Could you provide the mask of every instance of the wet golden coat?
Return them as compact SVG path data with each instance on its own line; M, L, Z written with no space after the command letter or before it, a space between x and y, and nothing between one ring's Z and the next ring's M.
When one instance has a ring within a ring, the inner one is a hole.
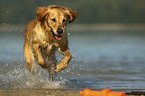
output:
M53 73L54 75L54 71L57 72L58 72L65 68L68 64L71 58L71 54L68 47L68 41L66 31L65 32L67 22L68 20L71 24L76 17L77 19L77 15L76 11L62 7L55 5L51 6L45 7L38 7L37 11L36 9L37 18L31 21L27 26L25 30L24 39L25 37L24 50L24 54L26 61L28 70L31 72L33 71L33 67L35 60L37 61L39 65L43 68L48 68L49 70L50 78L52 78ZM56 48L58 48L58 50L64 57L60 63L56 66L56 61L55 54ZM61 34L58 34L59 31L57 30L61 29ZM55 65L56 67L55 69Z

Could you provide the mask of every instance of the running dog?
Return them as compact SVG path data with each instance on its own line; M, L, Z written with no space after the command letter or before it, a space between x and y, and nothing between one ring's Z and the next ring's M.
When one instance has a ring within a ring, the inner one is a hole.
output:
M27 69L31 72L35 71L34 70L34 65L36 60L42 68L48 69L49 73L49 80L52 81L53 81L53 76L55 73L60 71L67 67L68 64L71 59L71 54L68 47L68 41L66 31L67 20L70 23L74 21L77 17L77 12L73 10L63 7L56 5L51 5L53 6L43 7L38 7L37 11L36 9L37 18L33 20L29 23L28 24L25 30L24 39L25 37L24 50L24 56L26 60L27 65ZM55 56L55 52L57 48L59 52L59 53L63 55L64 56L60 64L56 65L57 61Z

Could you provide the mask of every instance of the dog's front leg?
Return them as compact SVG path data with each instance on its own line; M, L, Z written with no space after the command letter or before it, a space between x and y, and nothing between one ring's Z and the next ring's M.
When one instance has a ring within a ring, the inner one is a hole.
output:
M40 49L40 45L38 44L33 44L33 47L34 53L37 59L38 64L43 68L48 68L49 66L50 65L46 65L41 53Z
M62 70L67 67L68 64L71 59L71 54L69 50L70 49L64 50L66 51L61 51L60 47L59 49L58 49L61 54L65 56L60 63L60 64L57 65L57 70L56 68L55 72L58 72Z

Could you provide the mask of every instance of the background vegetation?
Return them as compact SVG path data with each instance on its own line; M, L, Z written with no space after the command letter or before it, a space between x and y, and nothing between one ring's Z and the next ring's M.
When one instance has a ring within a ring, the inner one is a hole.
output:
M36 13L35 13L38 6L48 6L53 4L68 7L77 10L79 16L76 22L79 23L145 23L145 0L0 0L0 24L9 23L28 23L28 22L36 17Z

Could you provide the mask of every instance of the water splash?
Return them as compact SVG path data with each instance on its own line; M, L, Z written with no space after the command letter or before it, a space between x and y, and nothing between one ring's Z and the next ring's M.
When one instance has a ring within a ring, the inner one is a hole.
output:
M38 67L36 68L40 68L38 74L34 76L27 70L25 64L23 63L19 64L14 63L10 64L7 64L8 67L7 68L6 73L0 74L0 79L1 85L0 83L1 88L0 89L36 89L45 88L56 89L63 88L63 84L66 82L62 80L51 82L50 83L49 78L47 70L43 70L42 68ZM12 65L16 67L14 67L8 66L8 65Z

